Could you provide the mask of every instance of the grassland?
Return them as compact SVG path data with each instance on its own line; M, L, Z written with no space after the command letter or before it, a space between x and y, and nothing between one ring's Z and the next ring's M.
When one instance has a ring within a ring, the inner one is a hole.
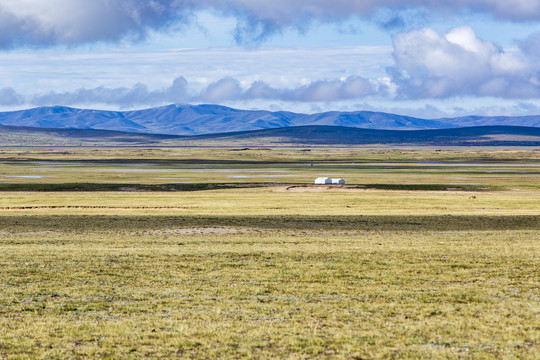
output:
M357 149L284 149L217 152L211 149L173 149L15 150L0 151L0 175L3 185L48 186L82 182L160 185L166 182L178 184L270 182L273 187L243 187L198 191L147 192L127 187L120 191L2 191L0 199L0 358L107 358L280 359L462 358L535 359L540 351L540 186L539 182L540 152L532 148L481 152L476 149L425 150ZM298 186L306 179L323 172L342 174L354 185L381 184L445 185L444 190L393 190ZM177 180L156 180L150 170L161 170ZM470 191L455 191L456 182L478 186ZM273 178L272 174L295 174L293 181ZM118 169L145 169L141 172L114 172ZM244 176L261 175L266 177L226 177L230 174Z
M311 183L318 176L344 177L349 184L363 185L384 184L393 185L440 184L452 187L473 186L537 187L540 174L540 150L531 148L500 151L480 148L427 149L362 149L354 148L332 149L319 148L305 149L286 148L280 149L219 149L185 148L163 149L105 149L8 149L0 150L0 184L28 183L35 184L95 183L102 184L211 184L240 183L283 183L302 184Z

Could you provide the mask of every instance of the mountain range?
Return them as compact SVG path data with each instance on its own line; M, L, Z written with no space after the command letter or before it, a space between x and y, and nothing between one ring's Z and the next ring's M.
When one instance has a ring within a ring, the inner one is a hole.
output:
M136 133L179 135L197 135L249 131L304 126L334 126L354 128L388 130L411 130L444 129L485 126L517 126L533 128L540 128L540 116L505 117L471 116L454 118L424 119L387 113L366 111L346 112L335 111L313 114L303 114L284 111L242 110L216 105L169 105L154 108L130 111L116 111L79 109L61 106L43 107L0 113L0 125L55 129L80 129L107 130Z

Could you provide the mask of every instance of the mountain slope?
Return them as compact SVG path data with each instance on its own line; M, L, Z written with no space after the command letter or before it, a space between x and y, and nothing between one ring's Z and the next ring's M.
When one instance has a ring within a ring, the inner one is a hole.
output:
M339 126L372 129L405 130L436 129L479 126L501 126L506 125L534 127L540 127L540 116L514 117L487 117L475 116L430 120L385 113L364 111L350 112L328 112L316 114L301 114L283 111L273 112L261 110L240 110L217 105L169 105L161 107L126 112L79 109L59 106L37 108L18 111L0 113L0 125L20 126L46 128L96 129L130 132L179 135L192 135L256 130L309 125Z
M364 128L405 129L448 128L454 125L438 121L418 119L399 115L361 111L348 113L338 112L330 112L318 114L300 114L282 111L278 112L262 111L239 110L217 105L171 105L155 108L124 112L78 109L58 106L52 107L43 107L19 111L0 113L0 125L24 126L29 127L54 128L96 129L148 133L184 135L190 135L278 128L292 126L315 125L344 126Z

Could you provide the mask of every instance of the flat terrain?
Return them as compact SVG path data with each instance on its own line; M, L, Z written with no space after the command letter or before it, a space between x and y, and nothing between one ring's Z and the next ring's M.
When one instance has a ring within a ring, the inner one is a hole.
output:
M48 184L84 183L101 184L228 184L263 183L286 184L311 184L317 176L344 177L348 184L361 185L385 184L405 187L409 185L446 185L450 188L469 187L502 187L538 188L540 173L540 148L516 148L504 150L454 147L449 149L429 148L396 149L380 148L363 149L359 148L231 148L223 149L201 148L164 148L121 149L115 148L93 149L66 148L62 149L0 149L0 190L10 184L34 184L41 189Z
M540 153L539 149L354 149L182 149L5 149L0 151L0 264L0 358L107 358L280 359L461 358L535 359L540 351ZM304 186L320 174L346 178L350 187ZM184 191L166 186L196 186L221 183L223 189ZM66 184L78 184L78 191L64 191Z
M266 129L249 131L234 131L235 127L229 122L223 126L212 127L203 135L181 136L150 133L143 128L132 129L133 132L125 132L106 130L27 127L0 125L0 146L22 147L27 146L92 146L160 146L170 147L179 146L183 147L192 146L196 147L267 146L281 147L286 146L351 146L384 144L414 146L540 146L540 127L510 126L489 126L449 128L430 130L379 130L342 126L324 126L320 125L302 126L291 126L274 128L276 124L268 124ZM171 129L162 130L167 134L176 133ZM182 127L178 130L182 133L187 129ZM240 128L245 127L245 123L240 122ZM261 129L258 124L254 129Z

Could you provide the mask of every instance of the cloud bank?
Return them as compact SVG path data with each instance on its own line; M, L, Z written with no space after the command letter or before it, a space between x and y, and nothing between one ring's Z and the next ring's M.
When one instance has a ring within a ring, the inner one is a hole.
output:
M74 45L86 43L105 42L144 38L150 30L160 31L174 25L190 23L196 11L214 11L237 19L236 39L240 42L257 41L284 28L306 29L312 21L329 22L355 17L366 18L381 10L393 12L407 11L411 9L423 9L427 11L459 14L472 11L490 14L499 18L514 21L540 20L540 0L455 0L450 2L446 0L365 0L361 1L339 0L330 1L325 0L119 0L1 0L0 5L0 48L13 48L21 46L31 46ZM391 17L386 26L394 27L399 25L400 17Z
M442 35L430 29L421 29L396 35L393 39L396 65L388 70L397 88L397 96L403 98L444 98L462 96L494 97L516 99L540 98L540 64L531 61L530 54L537 54L540 43L530 40L525 50L508 52L487 41L478 38L470 27L460 27Z
M327 103L372 98L391 100L405 100L465 98L492 98L521 100L540 99L540 35L535 34L519 43L520 47L506 50L479 38L470 27L458 27L443 35L425 27L393 36L393 50L394 64L387 69L387 77L368 78L357 75L350 75L336 79L322 79L305 82L305 78L291 78L290 85L277 86L267 81L251 81L230 76L219 78L217 73L211 83L200 84L195 76L191 84L185 77L177 77L169 87L155 90L143 83L128 87L110 87L101 86L62 92L55 91L43 94L21 94L9 87L0 90L0 106L36 105L79 105L106 104L123 108L160 105L170 103L220 103L224 102L266 100L299 103Z
M163 72L165 78L156 83L144 84L144 78L132 76L120 86L111 85L107 86L88 86L75 90L44 93L20 93L13 87L0 88L0 106L47 105L82 105L105 104L121 108L161 105L169 103L208 103L272 101L307 104L349 102L367 98L371 99L404 101L428 99L492 98L515 100L540 100L540 34L534 34L518 43L514 48L504 49L491 42L479 38L470 27L459 27L442 34L428 28L418 29L394 35L392 57L385 74L382 67L373 73L372 67L362 68L363 56L342 66L348 71L296 72L294 63L284 62L274 66L283 57L292 58L297 54L289 51L266 60L266 56L254 56L246 63L256 63L258 76L245 76L245 71L237 62L234 67L220 51L208 57L204 67L193 72L189 71L190 81L183 77L178 77L167 85L171 78ZM328 67L335 71L335 64L340 61L342 53L338 51L322 59L316 68ZM281 74L285 78L274 78L268 74ZM213 68L220 70L208 73L207 68ZM177 71L181 74L189 74L184 71ZM191 65L183 69L193 69ZM225 73L219 69L229 69Z
M131 87L108 88L102 86L90 89L80 89L69 92L50 92L46 94L30 95L25 96L10 88L0 89L0 105L7 106L29 105L38 106L55 105L59 104L66 105L105 104L126 108L142 106L152 106L173 103L219 103L229 101L271 100L302 102L328 102L352 99L359 99L385 92L386 88L364 78L352 76L341 80L323 81L317 81L296 88L282 89L275 88L261 81L254 82L250 87L243 88L238 80L230 77L223 78L198 91L191 88L189 82L183 77L176 78L168 88L160 90L150 90L147 85L139 83Z

